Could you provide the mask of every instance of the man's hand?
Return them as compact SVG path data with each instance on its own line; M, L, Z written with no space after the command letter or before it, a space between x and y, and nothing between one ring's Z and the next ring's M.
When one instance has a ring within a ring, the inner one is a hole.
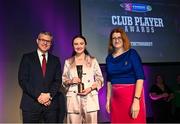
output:
M47 101L49 102L44 103L45 106L49 106L51 104L51 100Z
M37 100L38 100L39 103L44 104L48 102L51 98L50 93L41 93Z

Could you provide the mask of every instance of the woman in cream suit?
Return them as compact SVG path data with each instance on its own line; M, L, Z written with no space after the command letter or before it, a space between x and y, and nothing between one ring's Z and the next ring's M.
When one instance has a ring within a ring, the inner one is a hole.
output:
M86 48L87 43L85 38L83 36L79 35L75 37L74 36L72 43L74 50L71 58L67 59L65 62L63 74L62 76L63 84L67 90L67 95L66 93L67 99L67 123L97 123L97 111L99 110L98 91L103 85L103 78L99 65L97 61L94 57L90 56ZM82 76L81 80L78 74L77 69L77 65L81 65L82 67ZM78 85L81 81L84 85L84 90L81 91L83 92L78 92Z

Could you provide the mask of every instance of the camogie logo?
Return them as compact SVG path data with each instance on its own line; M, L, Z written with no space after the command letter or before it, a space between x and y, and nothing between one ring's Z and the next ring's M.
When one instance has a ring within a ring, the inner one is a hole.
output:
M153 8L149 5L136 3L121 3L120 5L123 9L124 7L124 10L132 12L137 12L141 13L151 11L152 9Z

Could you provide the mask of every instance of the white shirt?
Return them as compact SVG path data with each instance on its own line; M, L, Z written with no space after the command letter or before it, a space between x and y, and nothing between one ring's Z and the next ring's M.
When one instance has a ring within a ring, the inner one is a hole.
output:
M37 50L38 56L40 61L41 67L42 65L43 56L41 55L45 54L46 61L47 63L48 57L48 52L44 53L42 53L38 48Z

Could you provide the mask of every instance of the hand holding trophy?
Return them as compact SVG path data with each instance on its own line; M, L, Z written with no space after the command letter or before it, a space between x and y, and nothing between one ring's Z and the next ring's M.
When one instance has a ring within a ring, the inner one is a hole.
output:
M82 67L84 67L82 65L78 65L76 66L78 77L80 78L81 82L78 83L78 93L81 93L84 89L84 84L82 82L82 77L83 71Z

